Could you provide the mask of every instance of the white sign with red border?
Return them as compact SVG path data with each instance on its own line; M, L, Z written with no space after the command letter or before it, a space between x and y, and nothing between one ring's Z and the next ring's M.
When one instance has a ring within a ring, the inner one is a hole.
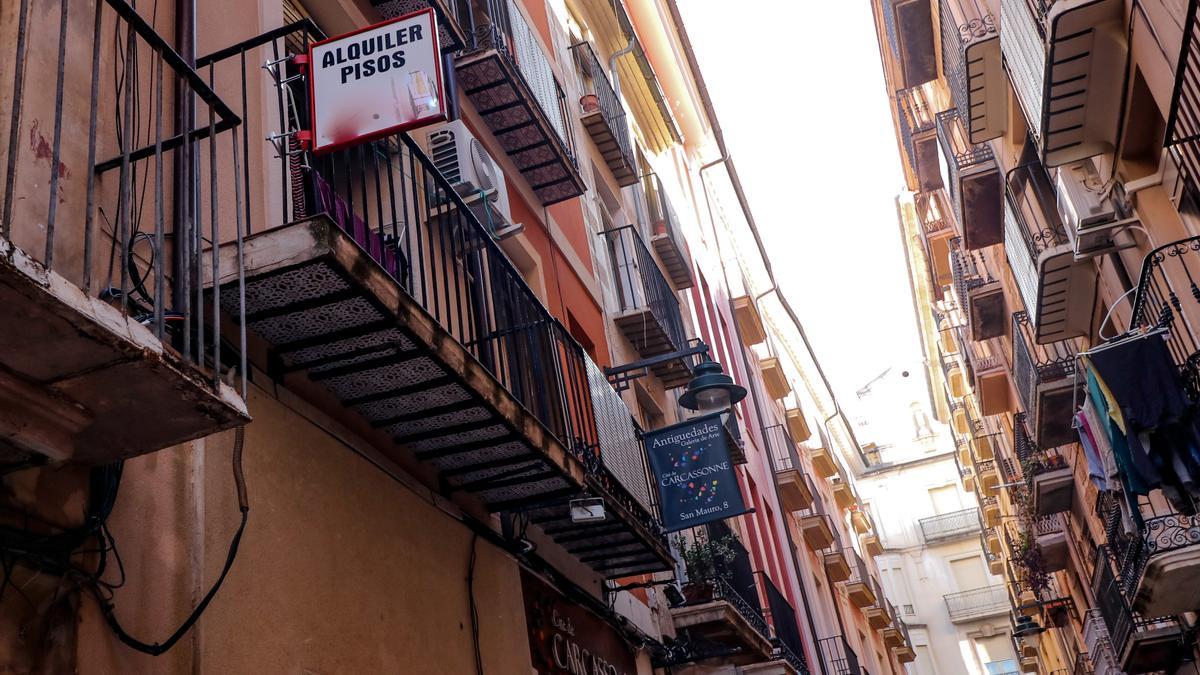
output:
M434 10L427 9L312 44L308 51L313 152L322 153L447 119L440 47Z

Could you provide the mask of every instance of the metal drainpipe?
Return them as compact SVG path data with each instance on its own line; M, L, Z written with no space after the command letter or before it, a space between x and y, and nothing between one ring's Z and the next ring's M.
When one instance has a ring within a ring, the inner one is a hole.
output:
M171 277L178 281L172 285L171 306L177 311L184 311L189 298L187 264L188 251L183 242L187 241L189 234L182 231L189 205L184 204L190 200L186 185L181 184L181 177L186 176L192 165L191 146L185 141L174 155L173 204L174 217L173 228L176 244L173 248ZM175 6L176 18L176 49L186 64L191 67L195 67L196 23L196 0L176 0ZM191 131L194 114L191 97L180 87L175 94L175 109L174 130L176 134L187 134Z
M821 654L819 638L811 611L811 605L808 597L796 548L789 528L784 518L784 532L802 600L805 604L804 614L809 627L816 659L823 675L831 675L828 671ZM714 241L717 247L726 289L729 289L728 278L720 250L720 243L715 231L715 222L707 189L703 181L703 172L708 169L727 160L727 155L703 165L699 170L701 185L705 195L706 205L710 223L714 225ZM764 430L766 426L763 417L757 389L751 381L748 388L753 401L760 432L765 434ZM768 455L768 464L772 471L770 483L777 503L782 504L774 474L774 458ZM751 372L749 362L744 349L738 348L746 374ZM733 327L739 345L743 344L739 324L734 320ZM732 315L734 309L730 298L729 309Z
M619 57L631 53L634 49L636 45L636 40L631 37L626 47L612 54L609 60L609 71L613 81L613 89L615 97L619 103L621 91L620 84L620 77L616 67L616 62Z

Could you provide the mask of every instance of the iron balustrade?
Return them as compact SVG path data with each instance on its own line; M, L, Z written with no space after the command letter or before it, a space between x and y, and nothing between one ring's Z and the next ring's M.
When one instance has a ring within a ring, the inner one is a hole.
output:
M646 173L641 176L641 185L645 200L645 209L648 221L646 230L651 236L664 233L668 235L675 246L682 253L686 253L688 248L679 231L679 219L660 179L655 173Z
M756 578L748 552L737 539L724 521L718 521L704 526L708 542L726 541L734 552L733 556L714 569L712 575L696 579L688 579L685 585L703 587L710 593L698 595L702 602L717 600L728 602L747 623L765 639L769 639L770 632L762 610Z
M1005 182L1005 252L1027 311L1037 311L1039 281L1038 258L1045 251L1070 242L1057 211L1055 190L1041 162L1032 161L1022 164L1009 172Z
M793 666L800 674L805 675L809 672L804 654L803 644L795 610L793 607L764 572L760 571L755 573L758 578L759 586L765 599L764 605L773 631L772 641L776 648L776 657L781 658Z
M959 305L970 317L970 293L976 289L997 282L986 265L984 257L980 252L967 250L962 245L961 239L955 238L951 240L950 253L953 284Z
M1181 629L1181 625L1177 617L1161 617L1147 618L1133 611L1129 600L1122 587L1127 585L1114 573L1111 549L1106 546L1100 546L1097 568L1093 589L1096 600L1096 608L1101 616L1114 654L1119 656L1125 654L1128 643L1139 634L1165 628Z
M915 201L925 238L949 231L953 227L944 201L943 192L939 191L918 194Z
M831 637L819 639L818 644L821 654L830 675L859 675L860 667L856 654L842 635L836 635Z
M1072 378L1075 374L1077 350L1072 340L1062 340L1043 345L1036 344L1033 326L1026 311L1019 311L1012 314L1013 374L1014 384L1020 397L1026 414L1035 420L1037 416L1038 388L1043 385Z
M619 148L627 166L632 167L636 166L634 153L625 111L604 69L596 55L591 43L584 41L571 46L570 48L580 68L590 79L590 93L596 96L599 110Z
M209 370L211 387L219 387L230 348L239 355L240 393L245 395L244 299L238 296L226 300L205 292L205 280L232 273L221 268L215 242L237 241L237 278L242 280L241 242L249 223L250 196L240 182L247 133L240 117L213 88L211 78L202 77L126 0L99 0L93 3L42 2L31 12L31 0L20 0L13 13L16 23L11 87L1 105L8 119L0 225L0 238L31 256L45 271L59 274L89 296L106 302L171 346L184 361ZM230 315L238 326L239 345L222 345L221 317ZM30 36L58 36L30 45ZM14 223L37 225L14 229Z
M980 531L982 526L980 518L979 509L974 507L954 512L919 519L918 524L925 542L929 543L957 538L974 534Z
M1200 400L1200 237L1191 237L1157 247L1144 258L1134 301L1131 326L1144 328L1163 327L1168 329L1167 344L1172 359L1179 369L1187 391L1193 400Z
M860 584L870 587L872 579L868 568L865 562L853 548L846 548L842 550L846 557L850 571L849 577L843 582L845 585ZM835 542L834 548L838 546Z
M939 14L941 18L943 69L955 104L965 117L969 117L970 113L968 93L970 80L967 70L967 48L976 41L997 35L998 23L983 0L939 0Z
M478 21L468 51L494 49L512 64L521 76L543 114L553 128L563 152L573 165L577 165L575 141L563 90L554 73L549 58L542 49L535 30L526 22L517 4L511 0L474 0L480 4L476 6L484 12L484 20Z
M623 312L646 308L658 322L671 342L672 348L663 351L682 350L686 340L679 303L674 291L662 272L636 228L632 224L601 232L607 246L617 288L620 308Z
M764 429L767 442L770 449L770 455L773 465L773 470L777 472L789 470L795 470L799 471L803 468L800 462L795 443L792 439L785 425L777 424Z
M1188 4L1167 124L1165 143L1176 159L1193 199L1200 198L1200 140L1200 20L1200 1L1191 0Z
M569 451L585 465L588 474L612 500L628 509L650 532L661 538L661 525L642 450L638 445L628 410L581 345L546 308L466 202L409 135L401 133L315 157L298 151L286 132L281 135L279 161L261 164L267 185L279 185L278 218L290 222L325 216L352 238L391 278L476 360ZM285 130L303 128L307 125L306 86L286 57L320 34L305 20L197 59L201 70L236 93L244 110L251 104L246 92L278 85L276 122ZM258 67L264 58L278 60L275 72Z
M916 146L915 136L935 131L936 122L933 111L923 95L923 89L918 87L910 89L897 91L895 95L898 109L898 116L902 142L908 159L908 164L916 173L920 167ZM885 14L890 13L886 9Z
M962 196L959 192L960 178L965 172L995 162L993 153L988 143L972 144L961 120L958 109L952 108L936 115L937 136L946 162L949 182L948 186L957 221L961 227L965 228L962 206Z

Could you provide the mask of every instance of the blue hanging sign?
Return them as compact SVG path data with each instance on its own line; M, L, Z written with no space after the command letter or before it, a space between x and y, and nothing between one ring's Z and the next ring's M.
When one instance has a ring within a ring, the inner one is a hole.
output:
M722 420L724 413L718 412L681 423L644 433L643 437L650 465L659 494L664 529L670 532L736 516L747 512L730 455L727 436Z

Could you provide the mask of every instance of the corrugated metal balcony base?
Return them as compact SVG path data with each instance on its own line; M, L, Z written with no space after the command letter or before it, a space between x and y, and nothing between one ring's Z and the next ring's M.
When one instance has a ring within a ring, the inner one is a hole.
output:
M455 64L460 88L470 100L496 137L507 155L521 172L544 205L549 205L584 194L586 188L571 157L522 76L513 63L496 49L485 49L460 57Z
M143 325L54 272L48 270L7 240L0 239L0 418L0 466L40 461L37 457L93 463L109 462L148 453L221 431L249 421L245 403L233 389L223 384L214 388L211 374L190 364Z
M449 8L453 0L369 0L384 20L403 16L429 8L434 8L437 16L439 31L439 44L443 52L457 51L464 48L467 44L463 29L455 19L455 14Z
M609 122L601 110L581 114L580 120L596 145L617 182L623 188L639 182L639 177L630 157L626 156L619 143Z
M492 512L522 511L549 536L597 572L609 577L669 569L671 557L668 547L615 499L606 499L607 521L583 525L570 522L567 500L586 494L605 496L608 492L588 474L582 462L567 449L492 376L465 347L445 331L370 255L324 216L254 234L245 239L247 328L269 345L269 367L279 377L305 376L375 429L381 445L390 452L404 452L436 470L444 493L471 493ZM226 276L221 279L221 294L236 296L237 280ZM236 251L223 245L223 257Z
M683 345L675 345L665 327L648 307L630 309L613 317L614 322L642 358L646 359L682 349ZM653 365L649 368L664 384L668 389L685 385L691 378L691 373L684 359L674 359Z
M681 247L680 243L670 234L666 232L657 232L651 236L651 244L665 267L668 278L676 290L683 290L693 288L694 282L691 267L687 251ZM653 226L657 229L660 225L656 222ZM662 223L663 228L669 225Z

